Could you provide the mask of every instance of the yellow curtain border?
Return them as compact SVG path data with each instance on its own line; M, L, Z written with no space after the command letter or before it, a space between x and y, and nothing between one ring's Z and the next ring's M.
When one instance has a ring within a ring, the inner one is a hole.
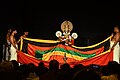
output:
M111 40L112 36L111 36L106 39L96 44L90 46L84 47L79 47L72 45L73 48L82 49L92 48L97 46L109 40Z
M25 38L24 39L26 40L38 42L47 43L59 43L61 41L53 40L49 40L37 39Z
M22 50L23 44L23 40L24 39L20 38L20 52Z
M111 41L111 38L114 36L111 36L106 39L96 44L90 46L84 47L78 47L74 45L72 45L72 47L78 49L82 49L93 48L109 40ZM37 39L25 38L24 39L27 40L36 42L49 43L59 43L61 41L53 40L47 40ZM22 49L23 43L23 39L22 38L21 39L20 52Z

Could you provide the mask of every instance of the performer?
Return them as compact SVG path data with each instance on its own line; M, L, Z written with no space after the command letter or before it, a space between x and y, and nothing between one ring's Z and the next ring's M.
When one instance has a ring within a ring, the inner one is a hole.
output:
M17 53L16 52L18 49L17 43L15 38L15 34L17 34L17 30L14 30L14 28L11 32L10 37L10 41L11 45L10 50L11 55L10 62L12 60L16 60L17 62Z
M6 34L6 39L8 46L10 43L10 34L12 29L9 29L7 35Z
M120 39L120 33L119 28L120 27L116 26L114 28L114 33L112 34L113 36L111 40L111 49L114 49L113 60L119 63L120 49L119 45Z
M70 45L68 46L74 45L74 38L75 40L78 36L77 33L72 33L72 35L70 35L71 30L72 32L73 27L72 23L69 21L64 21L61 25L61 30L63 31L63 35L62 37L62 33L59 31L56 32L56 36L58 37L60 42L64 42L66 46L67 44L67 46Z
M6 47L8 55L7 53L6 58L6 60L11 60L10 59L10 49L11 45L10 40L10 34L12 29L9 29L7 35L6 36L7 46ZM7 58L8 58L9 59L7 59Z
M65 45L71 45L71 41L72 37L71 38L70 32L72 31L73 27L72 23L69 21L64 21L61 25L61 29L63 32L63 36L62 41L66 42L65 43Z
M11 47L10 40L10 34L12 29L8 29L8 31L6 35L6 41L4 45L3 46L3 61L4 61L8 60L9 62L10 58L10 45Z
M29 34L28 30L27 32L26 30L23 35L21 35L19 40L17 42L19 51L20 49L20 44L21 38L24 39L22 38L27 38Z
M16 42L19 43L21 39L22 38L27 38L29 34L28 30L27 32L26 30L22 36L20 36L20 39Z

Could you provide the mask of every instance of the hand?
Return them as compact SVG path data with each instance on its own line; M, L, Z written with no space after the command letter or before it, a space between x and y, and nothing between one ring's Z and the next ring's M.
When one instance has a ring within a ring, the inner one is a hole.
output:
M115 35L113 34L112 32L111 36Z
M114 47L112 47L111 50L114 50Z
M18 48L17 50L16 48L16 52L19 52Z
M23 38L23 36L20 36L20 38Z

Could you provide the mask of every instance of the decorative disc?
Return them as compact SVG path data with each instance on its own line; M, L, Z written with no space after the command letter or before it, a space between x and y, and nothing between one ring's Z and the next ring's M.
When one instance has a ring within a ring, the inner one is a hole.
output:
M68 32L71 32L73 28L73 24L69 21L64 21L61 25L61 29L63 32L67 29L66 28L70 31Z

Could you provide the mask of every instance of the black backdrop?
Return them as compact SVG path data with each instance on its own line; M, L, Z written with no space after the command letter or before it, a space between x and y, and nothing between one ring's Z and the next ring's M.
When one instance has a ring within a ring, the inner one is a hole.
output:
M23 0L17 1L9 0L8 2L4 1L1 3L0 4L0 39L1 51L2 49L2 44L5 43L5 36L8 28L13 27L17 29L18 30L18 34L16 36L17 40L21 34L22 34L24 30L26 30L30 32L29 37L34 38L47 39L51 39L56 40L55 32L59 30L60 30L61 23L65 20L70 20L73 24L74 28L72 32L74 32L78 33L78 37L75 41L75 45L78 46L85 46L94 44L99 42L105 39L109 36L110 36L113 30L113 26L117 24L118 25L120 26L120 22L119 5L116 4L115 6L111 3L105 3L107 4L99 3L89 3L84 2L83 6L81 2L78 6L68 5L64 5L60 3L60 5L56 4L51 4L49 5L45 3L42 7L41 5L42 3L40 2L27 0L21 1Z

